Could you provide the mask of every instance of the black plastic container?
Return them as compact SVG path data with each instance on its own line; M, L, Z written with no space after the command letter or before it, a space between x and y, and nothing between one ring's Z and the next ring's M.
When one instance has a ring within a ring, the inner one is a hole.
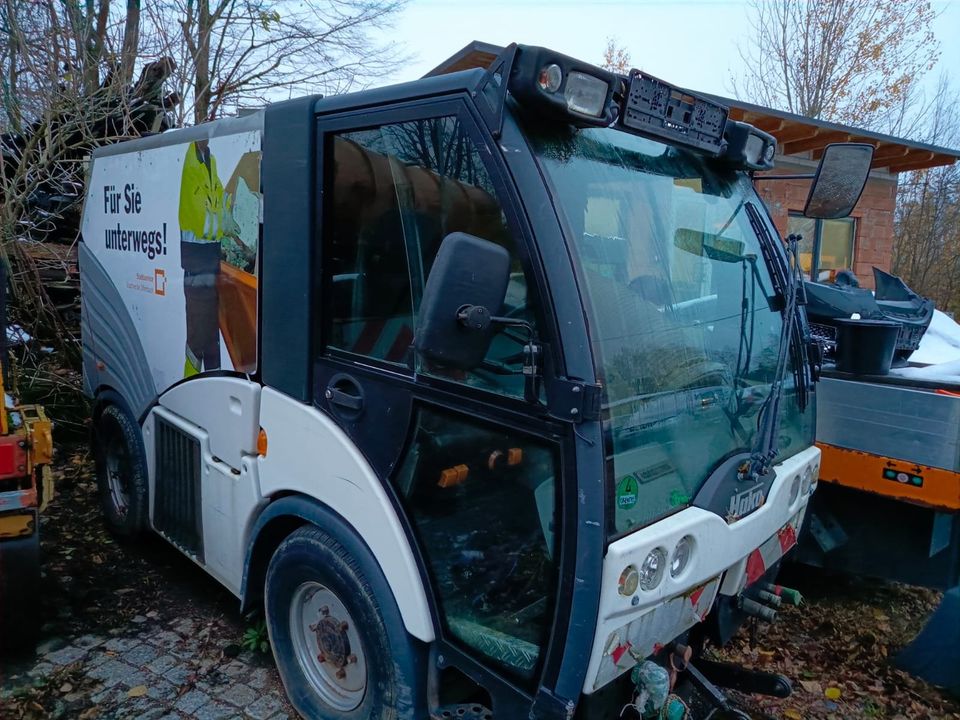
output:
M895 322L884 320L856 319L841 319L836 321L838 330L837 337L836 366L838 371L858 375L885 375L889 373L893 359L901 326Z

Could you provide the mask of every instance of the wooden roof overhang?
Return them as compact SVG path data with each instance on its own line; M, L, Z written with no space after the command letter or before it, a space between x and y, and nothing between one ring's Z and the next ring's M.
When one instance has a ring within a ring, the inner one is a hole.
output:
M774 136L778 142L778 152L782 155L801 155L809 153L809 157L818 160L827 144L839 142L861 142L873 145L875 150L872 168L885 170L894 174L901 172L954 164L960 156L960 151L913 141L857 128L797 115L727 98L711 96L715 100L730 107L730 118L746 122Z

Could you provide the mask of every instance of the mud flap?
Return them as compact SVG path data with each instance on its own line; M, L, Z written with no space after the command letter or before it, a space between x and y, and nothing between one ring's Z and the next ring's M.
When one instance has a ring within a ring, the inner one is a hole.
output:
M952 588L946 592L940 605L933 613L920 633L895 659L894 663L899 668L930 683L943 687L953 695L960 697L960 586Z

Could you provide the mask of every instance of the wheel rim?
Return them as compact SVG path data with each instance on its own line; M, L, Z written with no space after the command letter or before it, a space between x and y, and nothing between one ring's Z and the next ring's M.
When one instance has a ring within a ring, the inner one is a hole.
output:
M350 711L359 706L364 698L367 684L367 671L363 647L354 620L338 596L322 584L310 581L301 584L293 594L289 615L290 632L298 664L312 687L325 703L340 711Z
M129 487L129 463L126 449L122 441L115 437L109 441L105 459L107 486L111 504L118 517L122 518L126 516L130 504Z

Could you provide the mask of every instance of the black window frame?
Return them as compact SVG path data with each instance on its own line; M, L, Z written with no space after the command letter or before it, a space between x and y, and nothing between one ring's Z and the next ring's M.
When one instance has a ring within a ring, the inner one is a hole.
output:
M327 231L324 219L329 195L321 190L332 186L332 167L325 164L330 138L335 135L417 120L450 116L456 116L480 153L506 217L507 225L516 243L516 252L528 282L527 288L528 298L533 298L537 332L543 348L540 371L543 383L549 376L559 376L562 365L559 343L560 335L532 233L506 169L481 130L481 120L464 99L444 98L408 102L372 109L361 116L352 111L317 117L323 126L321 136L317 138L317 166L324 175L317 192L315 235L320 237L311 272L312 296L316 306L312 312L317 316L311 327L310 357L312 366L321 356L351 365L378 369L394 376L405 376L420 386L458 394L488 404L505 404L522 413L534 412L547 418L547 405L532 403L521 397L506 394L433 375L418 373L413 369L375 358L328 346L329 327L324 312L330 301L330 288L323 283L323 260ZM314 388L314 400L320 389Z

